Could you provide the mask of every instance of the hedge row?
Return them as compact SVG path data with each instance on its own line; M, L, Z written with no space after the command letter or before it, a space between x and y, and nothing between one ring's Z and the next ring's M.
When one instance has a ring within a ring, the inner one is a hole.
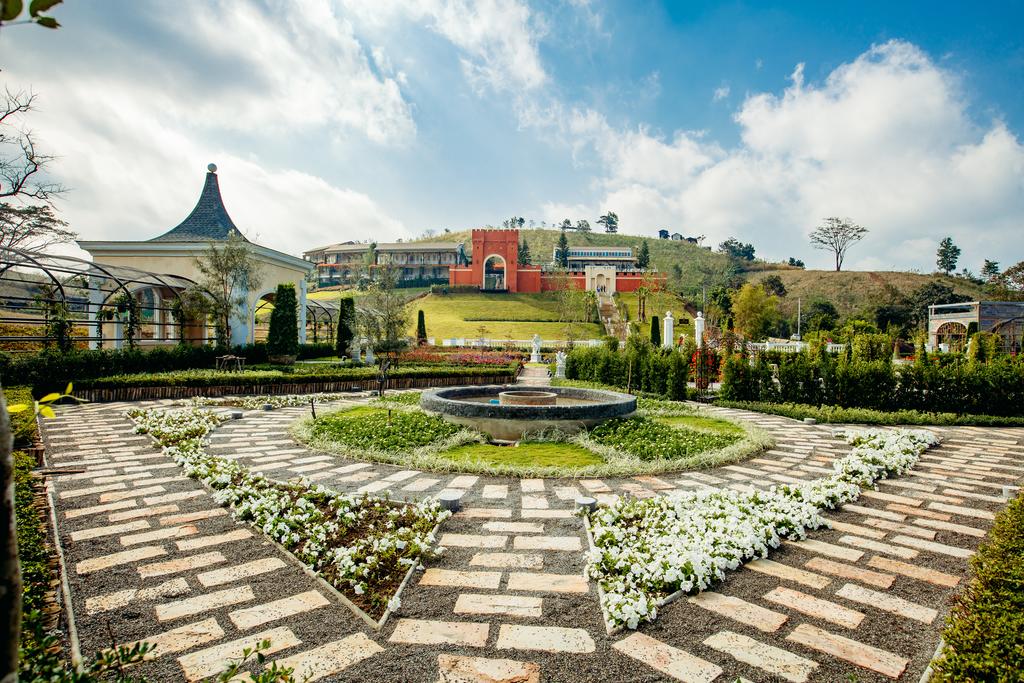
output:
M631 344L622 352L614 351L607 347L599 347L575 349L566 357L566 379L598 383L633 392L646 392L676 400L685 400L687 396L688 366L681 353L675 350L655 348L645 343Z
M847 408L826 405L820 406L789 403L770 403L717 399L714 404L724 407L778 415L799 420L811 417L822 423L896 425L1024 427L1024 417L1017 417L944 413L930 413L913 410L882 411L862 408Z
M28 448L36 441L38 430L34 410L27 410L17 413L10 414L10 419L14 448ZM4 393L7 405L16 404L33 404L33 398L31 390L27 387L4 387Z
M35 354L14 356L0 352L0 381L7 386L23 385L33 387L38 397L42 391L63 389L69 381L75 382L113 375L165 372L195 368L214 368L218 356L230 354L244 357L249 365L264 363L268 361L266 344L259 343L226 349L209 346L188 346L160 347L147 350L83 350L66 353L50 350ZM307 359L334 355L332 343L302 345L299 350L298 359Z
M1019 681L1024 660L1024 494L1019 494L996 518L987 540L972 560L974 578L955 603L943 634L946 645L942 655L933 665L935 672L933 680L941 682Z
M775 365L760 357L753 362L740 355L730 356L723 368L720 397L727 400L838 406L849 408L866 408L885 411L914 410L929 413L945 413L1008 416L1024 416L1024 359L1003 357L984 363L975 363L964 360L943 363L923 362L897 366L888 360L862 361L836 358L828 354L791 353L781 356Z
M208 370L186 370L170 372L116 375L75 382L76 389L111 389L129 387L201 387L229 385L238 387L277 384L311 384L332 382L363 381L377 378L378 370L374 367L351 367L314 366L306 368L296 368L292 371L274 370L250 370L239 372ZM409 366L394 369L388 375L391 379L470 376L477 377L507 377L515 373L515 366L499 366L495 367L479 366Z

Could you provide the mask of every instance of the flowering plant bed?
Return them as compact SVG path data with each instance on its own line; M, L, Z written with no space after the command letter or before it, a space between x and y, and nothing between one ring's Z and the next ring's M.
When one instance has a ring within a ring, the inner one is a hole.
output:
M416 504L398 504L380 497L344 495L304 479L282 483L250 471L237 462L206 454L202 441L224 418L212 412L195 407L172 411L153 409L128 411L128 415L135 423L135 431L152 435L187 474L213 489L215 499L230 509L234 517L258 528L333 586L350 601L369 615L385 616L401 604L397 592L411 569L419 564L420 559L441 552L434 548L436 526L451 515L431 498Z
M858 499L862 487L874 486L875 481L909 471L923 451L938 442L934 433L914 430L882 431L872 430L847 434L847 441L854 446L850 454L834 463L834 474L806 483L771 487L765 491L708 490L667 495L640 500L626 496L589 514L587 521L592 547L587 557L586 574L597 581L602 608L609 631L624 626L634 629L642 622L655 620L658 607L678 596L703 590L749 560L763 558L785 538L802 539L808 530L829 526L821 512Z
M645 461L660 459L676 460L730 446L739 441L742 436L735 434L724 434L686 428L678 428L642 417L613 420L600 424L591 431L590 438L600 444L613 447Z
M308 406L311 401L318 403L326 403L351 398L352 394L338 393L319 393L315 394L299 394L256 396L202 397L193 397L179 401L179 405L200 407L205 406L225 406L238 407L248 410L257 410L269 405L275 408Z

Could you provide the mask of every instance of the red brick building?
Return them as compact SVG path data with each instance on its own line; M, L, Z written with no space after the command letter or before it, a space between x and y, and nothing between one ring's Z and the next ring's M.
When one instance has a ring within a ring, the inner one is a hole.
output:
M534 293L559 289L565 275L546 266L518 264L519 231L514 229L473 229L472 234L472 263L468 265L457 265L449 268L449 284L453 286L474 286L484 291L506 291L514 293ZM636 268L630 248L616 248L589 247L585 248L570 248L568 276L580 289L593 290L600 289L607 293L635 291L646 279L654 278L656 284L663 284L666 278L653 271Z

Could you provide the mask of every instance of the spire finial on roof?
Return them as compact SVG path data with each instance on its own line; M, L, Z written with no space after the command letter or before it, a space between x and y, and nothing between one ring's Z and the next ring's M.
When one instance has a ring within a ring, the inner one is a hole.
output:
M211 163L207 165L208 172L212 173L216 173L217 171L217 167L215 163Z
M200 196L192 212L176 227L149 241L175 241L182 242L195 241L226 240L233 232L242 236L228 214L220 193L216 165L211 163L208 167L208 173Z

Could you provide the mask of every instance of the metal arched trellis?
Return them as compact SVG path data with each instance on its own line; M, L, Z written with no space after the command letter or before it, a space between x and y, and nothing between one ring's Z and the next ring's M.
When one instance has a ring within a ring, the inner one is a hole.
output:
M32 351L51 345L82 348L120 348L124 346L152 346L185 343L201 344L213 338L213 327L205 320L189 319L182 313L181 294L195 287L193 280L177 275L155 273L125 266L99 263L75 257L8 248L0 250L0 349L11 352Z

